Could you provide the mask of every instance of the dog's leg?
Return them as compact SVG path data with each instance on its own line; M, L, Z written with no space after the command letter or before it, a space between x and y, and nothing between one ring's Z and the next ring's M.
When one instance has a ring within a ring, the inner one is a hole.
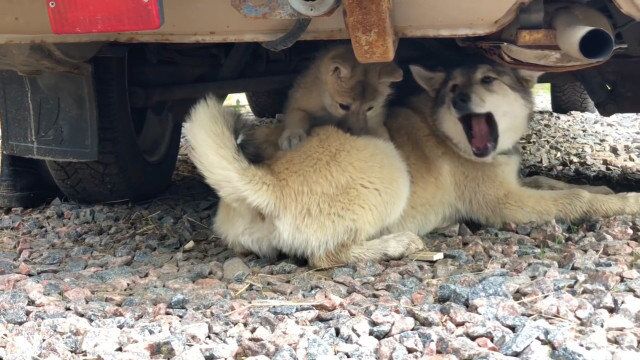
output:
M410 232L401 232L382 236L373 240L366 241L355 244L343 246L339 249L328 254L324 254L310 259L311 265L315 267L328 267L343 264L351 264L366 261L377 261L394 259L398 259L410 254L414 253L424 248L423 240L415 234Z
M640 193L623 193L611 195L594 194L581 189L557 190L537 190L519 186L498 193L486 193L470 203L469 214L482 222L497 225L508 222L520 223L532 221L547 221L557 218L563 218L569 220L575 220L591 216L604 217L627 214L640 214Z
M615 193L611 189L605 186L600 186L580 185L570 184L557 180L541 176L532 176L532 177L521 178L521 183L525 186L542 190L558 190L581 189L591 193L607 195Z

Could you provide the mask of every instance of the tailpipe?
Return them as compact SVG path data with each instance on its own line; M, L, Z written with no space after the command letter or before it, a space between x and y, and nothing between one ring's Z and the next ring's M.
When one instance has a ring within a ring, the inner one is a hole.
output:
M611 55L615 46L612 26L606 17L601 13L596 10L586 6L578 5L572 5L566 7L558 8L554 12L551 23L556 32L556 41L559 48L569 55L576 58L595 62L607 60Z

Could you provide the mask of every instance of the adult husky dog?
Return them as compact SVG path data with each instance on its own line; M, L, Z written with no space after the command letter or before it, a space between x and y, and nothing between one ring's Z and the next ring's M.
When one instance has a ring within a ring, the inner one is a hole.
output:
M326 266L340 263L400 257L423 247L416 237L388 235L401 232L422 234L461 219L473 219L483 223L497 225L506 222L544 221L559 217L571 220L589 216L610 216L618 214L637 214L640 210L640 194L632 193L611 195L597 194L603 189L579 188L540 177L527 181L528 187L519 179L519 159L512 149L526 130L532 107L530 87L535 83L536 75L497 66L478 65L445 73L428 71L415 65L411 69L413 77L427 92L412 99L409 106L390 109L386 123L392 142L365 136L355 137L331 127L317 128L303 145L291 151L279 152L261 165L250 164L241 154L234 139L235 116L224 113L216 99L207 98L195 106L190 116L187 132L192 148L192 158L206 180L218 193L221 199L214 223L215 230L237 251L251 251L263 256L272 256L278 252L305 257L315 266ZM265 142L277 142L277 131L272 131Z

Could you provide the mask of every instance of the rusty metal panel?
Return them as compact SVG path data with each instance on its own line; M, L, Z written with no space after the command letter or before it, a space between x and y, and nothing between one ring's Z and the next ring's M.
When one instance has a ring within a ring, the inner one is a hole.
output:
M604 62L582 62L571 57L566 56L559 51L547 50L533 50L519 47L510 44L497 42L480 42L472 44L462 44L462 45L475 47L479 50L486 56L495 61L512 67L547 72L559 72L572 71L599 65Z
M246 17L268 19L296 19L301 15L291 7L288 0L231 0L231 4L235 9Z
M391 0L344 0L345 24L351 39L352 46L357 59L362 63L385 62L390 62L394 58L397 39L395 35L391 18Z
M518 30L516 34L516 45L523 46L557 46L556 38L555 29L535 29L533 30L525 29L523 30Z

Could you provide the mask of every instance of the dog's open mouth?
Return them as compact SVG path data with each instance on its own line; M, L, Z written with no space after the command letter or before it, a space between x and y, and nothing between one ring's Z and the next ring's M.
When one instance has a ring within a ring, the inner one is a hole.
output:
M497 145L498 139L498 133L497 124L494 117L491 113L477 114L479 113L469 113L458 118L462 125L474 155L480 158L486 157L494 151Z

